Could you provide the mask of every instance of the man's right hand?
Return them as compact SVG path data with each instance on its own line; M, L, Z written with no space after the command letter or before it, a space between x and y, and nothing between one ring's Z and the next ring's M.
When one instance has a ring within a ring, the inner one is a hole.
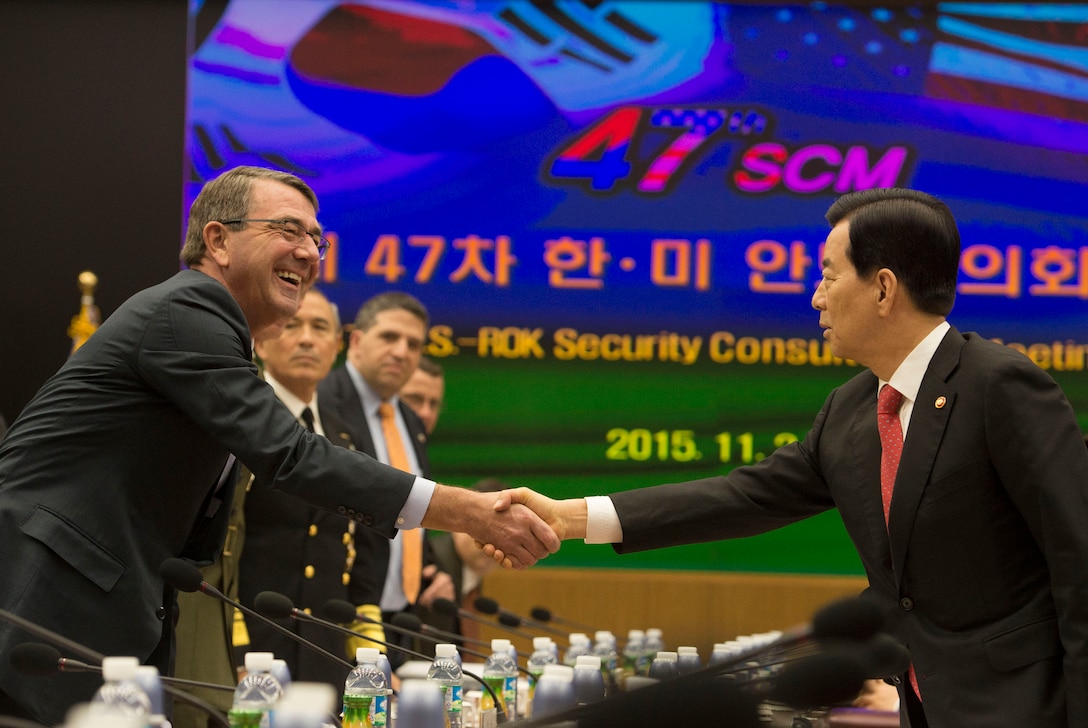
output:
M560 540L565 540L586 537L587 520L587 508L584 498L560 500L551 499L528 488L521 487L500 492L494 506L495 511L501 512L521 506L529 508L548 524ZM490 543L482 543L478 541L478 545L492 559L508 568L506 561L508 557L501 549Z

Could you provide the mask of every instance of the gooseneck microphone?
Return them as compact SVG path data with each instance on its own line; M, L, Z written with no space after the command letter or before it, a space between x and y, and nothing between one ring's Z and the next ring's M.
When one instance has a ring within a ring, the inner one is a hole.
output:
M518 615L500 606L496 600L486 597L477 597L473 603L475 609L481 613L491 615L496 614L508 617L508 623L515 627L521 625L533 629L546 632L568 640L569 634L544 623ZM513 624L512 620L517 620L517 624Z
M423 626L419 617L415 615L401 612L393 616L394 622L405 629L414 630L414 634L426 638L426 634L422 632L419 628ZM461 647L460 651L486 662L491 655ZM518 671L531 678L536 679L528 670L521 667L514 662ZM518 652L518 657L527 657L524 653Z
M500 616L500 621L494 621L482 618L473 612L459 607L453 602L447 599L439 598L432 601L432 608L435 612L448 616L459 616L487 626L498 627L514 635L531 641L534 635L520 630L503 622Z
M402 628L415 629L429 636L429 641L467 644L486 648L490 648L490 642L485 640L475 638L443 630L428 624L423 623L417 616L407 612L399 612L393 616L392 623ZM413 628L412 624L406 622L403 618L414 620L418 624L418 628ZM364 621L373 621L361 616Z
M105 655L31 621L5 610L0 609L0 620L8 622L37 637L93 662L100 663ZM226 728L230 728L227 719L216 708L198 697L187 693L164 683L163 688L164 693L189 704L208 714L215 723Z
M11 665L17 670L25 674L38 677L46 677L59 672L77 673L81 672L102 673L102 667L70 658L66 658L54 647L41 643L21 643L13 649L10 656ZM161 683L182 688L201 688L234 693L235 686L231 686L160 675Z
M587 632L592 635L598 628L570 619L559 617L546 608L541 606L535 606L530 611L532 618L541 622L553 622Z
M234 607L300 644L315 653L335 662L341 667L345 667L350 671L355 665L309 641L258 612L228 597L204 580L200 571L196 566L180 558L168 558L160 565L160 572L166 583L181 591L188 592L200 591Z

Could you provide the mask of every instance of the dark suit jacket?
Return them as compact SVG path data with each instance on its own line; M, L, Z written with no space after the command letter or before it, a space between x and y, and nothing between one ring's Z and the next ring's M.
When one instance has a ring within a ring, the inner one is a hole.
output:
M363 527L390 538L414 478L306 432L285 409L251 363L250 333L240 308L223 285L198 271L184 271L126 301L42 388L11 427L0 448L0 606L108 655L133 655L146 661L169 631L160 566L167 557L183 556L210 563L221 544L229 507L216 507L216 501L230 502L234 480L212 495L230 451L265 484L295 494L315 505L353 517ZM11 650L29 635L0 623L0 690L17 699L42 723L60 724L69 705L89 699L101 678L64 674L45 680L16 673L8 663ZM165 658L156 665L167 672Z
M334 416L339 420L357 448L371 457L376 455L374 439L370 432L360 398L345 367L352 365L348 363L334 369L318 386L318 404L323 417L327 414ZM351 599L355 604L379 603L375 600L365 601L377 590L379 597L382 591L389 566L390 550L390 540L386 538L375 538L370 532L357 536L356 543L360 561L365 560L369 568L370 579L365 580L361 575L353 581L357 591ZM430 477L430 466L426 451L427 436L422 423L416 414L401 401L399 407L409 432L414 450L424 477ZM430 550L429 539L425 538L423 554L424 565L433 563L433 555Z
M309 609L315 616L324 617L323 606L330 599L359 598L359 603L377 604L381 591L372 588L369 594L359 593L352 585L358 573L365 585L370 581L366 560L355 559L351 571L345 571L349 540L355 550L352 521L343 516L318 509L293 496L274 490L255 480L245 500L246 541L239 569L239 600L246 605L253 605L259 592L270 590L286 595L298 609ZM326 682L342 691L349 670L303 646L255 619L246 618L250 642L245 651L269 651L287 662L293 681ZM349 659L345 647L345 636L323 626L292 620L283 624L311 642L342 659ZM353 444L343 424L332 414L319 410L325 436L338 446L352 448Z
M783 447L756 465L736 469L726 476L613 494L624 534L620 552L756 534L837 506L867 572L871 591L894 616L891 631L910 648L929 725L962 728L1014 727L1055 728L1088 722L1088 456L1071 407L1053 378L1014 350L954 329L945 336L924 376L908 429L886 530L881 505L879 469L880 448L875 419L877 378L866 370L830 394L805 440Z

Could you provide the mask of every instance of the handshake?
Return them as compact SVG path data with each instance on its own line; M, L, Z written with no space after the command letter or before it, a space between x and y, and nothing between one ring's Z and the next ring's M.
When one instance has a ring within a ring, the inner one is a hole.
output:
M527 488L517 488L494 493L480 493L452 486L437 485L422 524L426 527L450 531L460 531L471 535L484 553L505 568L524 569L559 549L562 540L586 537L587 509L583 498L554 500Z

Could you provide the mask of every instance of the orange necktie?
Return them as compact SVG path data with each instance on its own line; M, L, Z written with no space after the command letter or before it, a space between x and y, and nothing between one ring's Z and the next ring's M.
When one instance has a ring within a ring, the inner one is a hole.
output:
M401 530L402 552L402 586L405 596L410 604L414 604L419 594L421 586L422 558L422 531L418 529ZM405 472L410 472L410 464L396 424L393 407L389 402L382 402L379 407L383 438L385 442L390 465Z

